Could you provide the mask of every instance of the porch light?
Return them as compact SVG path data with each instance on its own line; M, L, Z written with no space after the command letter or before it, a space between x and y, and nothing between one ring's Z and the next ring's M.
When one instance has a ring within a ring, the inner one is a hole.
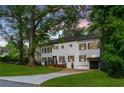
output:
M92 55L92 57L96 57L96 55Z

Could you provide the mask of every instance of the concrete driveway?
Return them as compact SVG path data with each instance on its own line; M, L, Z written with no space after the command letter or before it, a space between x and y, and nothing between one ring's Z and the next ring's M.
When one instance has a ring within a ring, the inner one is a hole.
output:
M4 77L0 77L1 80L6 80L10 81L23 83L32 84L39 85L44 82L50 79L51 79L62 76L70 75L80 73L86 72L88 71L84 71L70 70L63 70L63 71L51 73L45 74L34 75L24 76L14 76Z
M0 87L39 87L37 86L32 84L28 84L16 82L4 80L0 80Z

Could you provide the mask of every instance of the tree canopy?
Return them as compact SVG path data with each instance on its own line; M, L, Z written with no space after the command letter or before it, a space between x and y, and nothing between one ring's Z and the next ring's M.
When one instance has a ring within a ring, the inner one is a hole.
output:
M114 77L124 77L124 57L122 53L123 52L124 54L124 6L93 6L92 11L91 15L90 13L90 18L92 22L92 25L89 30L92 31L94 31L100 35L101 45L101 61L103 61L107 62L108 69L107 67L106 67L109 74L110 75Z

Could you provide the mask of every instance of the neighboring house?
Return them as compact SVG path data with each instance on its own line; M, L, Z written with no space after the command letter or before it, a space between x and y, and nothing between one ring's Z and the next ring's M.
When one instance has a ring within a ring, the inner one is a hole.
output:
M67 68L82 69L96 69L100 68L99 58L100 56L100 39L94 35L89 35L87 36L79 37L73 38L75 37L68 37L64 38L64 42L62 43L61 44L61 39L53 40L53 44L52 45L48 45L44 46L41 48L37 48L37 50L35 50L39 53L36 53L38 55L39 54L39 58L38 56L36 57L37 61L41 62L42 65L47 64L47 65L51 64L66 65Z
M4 47L0 47L0 57L4 57L8 55L8 49Z

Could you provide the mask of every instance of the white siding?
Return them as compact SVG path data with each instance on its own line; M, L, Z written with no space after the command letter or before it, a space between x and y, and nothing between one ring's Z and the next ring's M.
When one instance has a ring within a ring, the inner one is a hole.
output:
M42 52L41 57L48 57L57 56L57 58L58 64L62 64L63 63L59 62L59 56L65 56L65 59L67 68L71 68L72 62L68 62L68 56L74 56L74 60L73 65L74 63L74 69L89 69L89 61L88 63L87 59L86 62L79 62L79 55L86 55L86 59L88 58L89 57L99 57L100 55L100 49L88 49L88 43L92 42L96 41L94 42L99 42L99 40L97 39L93 39L95 40L91 40L77 41L69 42L57 44L54 44L54 46L58 46L58 49L56 49L52 48L52 53L43 53ZM79 44L80 44L82 43L86 43L86 50L79 50ZM62 50L61 46L64 45L64 47ZM70 44L72 44L72 47L70 47ZM48 47L47 45L46 47Z

